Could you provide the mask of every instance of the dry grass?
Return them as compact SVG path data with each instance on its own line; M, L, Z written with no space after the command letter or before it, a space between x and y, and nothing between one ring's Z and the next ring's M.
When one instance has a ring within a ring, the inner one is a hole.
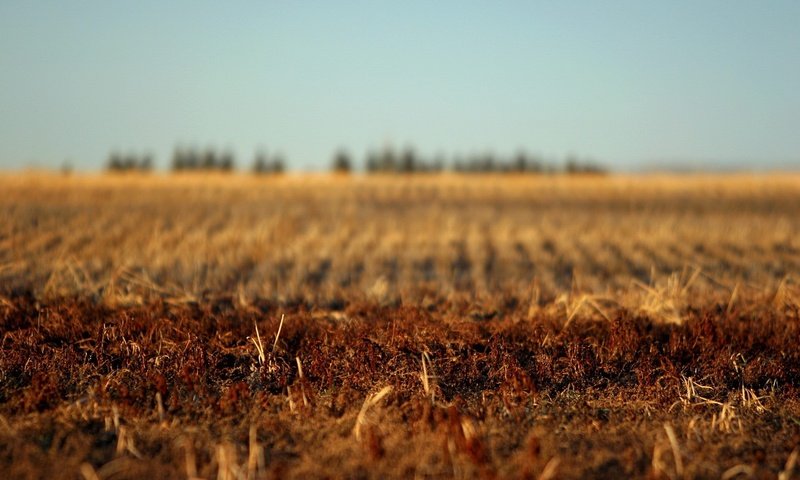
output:
M577 316L609 318L619 306L670 322L678 322L689 307L725 304L727 312L755 303L766 305L762 297L771 294L774 309L796 308L800 300L795 275L800 269L800 220L800 176L668 177L457 177L285 177L272 179L205 175L169 177L56 177L16 175L0 177L0 270L1 300L16 292L31 291L37 298L90 297L112 305L142 304L157 298L184 304L227 294L243 305L255 299L333 305L348 301L420 303L437 298L529 303L533 314L541 308L563 308L568 324Z
M422 175L413 177L284 176L279 178L204 175L162 176L57 176L0 174L0 470L15 478L178 478L205 479L430 477L435 478L794 478L800 449L800 287L800 175L567 177Z
M715 310L691 312L680 326L626 312L623 316L562 326L560 314L529 320L523 308L491 321L468 314L464 306L444 305L437 308L352 305L342 312L261 303L255 311L220 302L195 306L159 304L112 308L70 300L48 305L18 298L15 310L1 311L2 347L0 354L0 468L14 478L139 478L143 476L202 478L412 477L416 475L444 478L718 478L750 473L764 478L792 477L800 434L800 354L794 346L800 332L798 317L779 314L719 317ZM278 331L280 310L286 314L279 347L261 364L247 333ZM738 352L749 361L731 362L730 351Z

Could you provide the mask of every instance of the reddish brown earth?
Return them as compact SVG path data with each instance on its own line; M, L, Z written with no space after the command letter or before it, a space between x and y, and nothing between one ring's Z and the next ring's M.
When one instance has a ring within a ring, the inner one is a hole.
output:
M499 310L439 301L424 307L351 304L339 310L261 302L244 308L224 299L174 307L160 301L144 306L110 308L86 301L64 300L44 305L23 294L0 308L0 466L5 478L380 478L384 477L577 478L767 478L789 478L800 443L800 325L797 310L726 313L722 307L688 312L682 325L665 325L623 311L612 320L564 322L545 314L533 319L512 304ZM253 340L256 324L264 351L263 363ZM276 344L281 315L286 315Z

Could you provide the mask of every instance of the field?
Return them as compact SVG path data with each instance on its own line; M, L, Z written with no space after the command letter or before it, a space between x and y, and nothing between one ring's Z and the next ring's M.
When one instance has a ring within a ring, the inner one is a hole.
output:
M9 478L390 478L798 478L800 452L800 175L577 176L491 175L336 176L146 175L54 176L32 174L0 174L0 470Z

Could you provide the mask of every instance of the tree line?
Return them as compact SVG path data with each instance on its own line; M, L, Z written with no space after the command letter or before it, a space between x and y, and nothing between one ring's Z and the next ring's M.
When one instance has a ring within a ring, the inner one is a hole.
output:
M419 155L413 147L400 150L386 148L367 152L363 162L363 171L368 174L397 174L436 173L446 171L469 174L474 173L589 174L603 174L607 172L606 168L592 158L584 158L573 155L568 156L560 163L521 151L511 156L502 156L490 152L463 156L456 155L448 159L444 155L428 156ZM234 154L228 150L185 148L176 148L171 158L171 170L175 172L210 171L231 172L237 169ZM114 172L138 171L147 173L153 169L153 156L149 154L122 154L115 151L110 154L107 161L107 170ZM252 173L260 175L276 175L286 172L286 162L283 155L261 149L255 153L250 169ZM347 174L357 169L354 157L345 149L339 149L333 155L329 170L338 174Z
M114 172L137 171L148 172L153 169L153 156L148 153L141 154L137 153L129 153L125 154L114 151L109 156L107 162L107 170Z
M428 157L419 155L412 147L397 151L390 147L379 151L373 150L367 153L364 163L364 172L370 173L410 174L415 173L436 173L444 171L451 171L459 173L522 173L545 174L563 173L572 174L603 174L607 172L606 168L598 162L590 158L583 158L573 155L567 156L562 166L556 162L544 160L543 158L520 151L512 156L502 156L491 152L464 156L456 155L449 159L442 155ZM333 172L350 172L354 164L351 156L344 150L338 150L330 167Z

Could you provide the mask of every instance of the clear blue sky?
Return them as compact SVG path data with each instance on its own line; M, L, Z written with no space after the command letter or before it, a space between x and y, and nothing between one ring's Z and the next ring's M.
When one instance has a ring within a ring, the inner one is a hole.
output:
M154 152L159 166L166 166L176 144L232 148L240 167L249 165L258 146L284 153L292 169L325 168L335 148L346 145L358 159L371 147L415 145L420 152L513 152L522 147L545 156L589 155L618 170L697 162L707 167L800 168L800 1L517 1L294 2L16 1L0 1L0 168L14 169L32 165L57 167L68 158L77 169L101 169L110 150Z

